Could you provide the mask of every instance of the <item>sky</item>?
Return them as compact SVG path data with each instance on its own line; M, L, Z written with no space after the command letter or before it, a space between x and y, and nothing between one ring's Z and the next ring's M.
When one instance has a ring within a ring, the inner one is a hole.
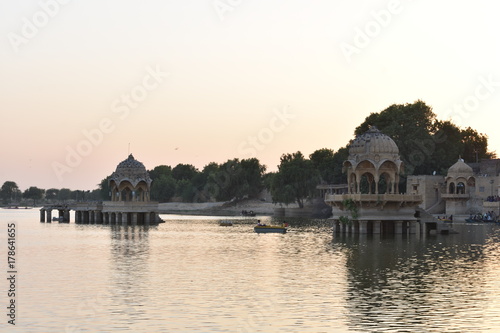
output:
M192 164L200 170L211 162L222 163L230 159L255 157L271 171L276 171L282 154L300 151L306 156L321 148L336 150L346 145L353 137L354 129L371 113L379 112L391 105L423 101L432 108L438 119L449 120L462 127L470 126L489 137L489 150L500 153L499 119L500 103L500 54L498 8L494 1L453 1L397 0L384 1L320 0L169 0L131 1L21 0L0 3L0 140L0 183L14 180L22 191L29 187L91 190L131 153L149 169L162 165Z

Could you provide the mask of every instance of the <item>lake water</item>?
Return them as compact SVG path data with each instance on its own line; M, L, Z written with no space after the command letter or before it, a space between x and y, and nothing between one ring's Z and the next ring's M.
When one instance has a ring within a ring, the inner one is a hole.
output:
M22 332L83 332L106 331L163 332L500 332L500 227L493 225L477 225L455 224L459 234L418 237L341 236L333 234L326 221L289 220L290 230L285 234L257 234L253 232L253 220L234 217L235 226L219 227L220 217L161 215L167 222L152 228L46 223L39 223L39 210L28 210L0 210L0 266L6 277L2 279L0 305L4 312L1 316L0 331L14 331L7 316L9 277L7 263L7 224L16 223L16 330ZM271 217L262 217L264 221L271 222Z

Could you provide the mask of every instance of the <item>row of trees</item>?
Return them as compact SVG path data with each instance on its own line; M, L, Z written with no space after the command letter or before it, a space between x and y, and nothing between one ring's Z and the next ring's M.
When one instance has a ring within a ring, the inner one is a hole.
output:
M65 188L60 189L52 188L47 190L32 186L22 192L14 181L5 181L0 190L0 199L3 205L12 204L18 204L23 201L31 201L31 205L35 205L42 200L53 202L65 202L71 200L77 201L92 200L100 200L100 191L98 190L91 191L75 190L75 191Z
M148 171L152 180L151 199L162 202L170 201L175 198L187 202L226 201L254 198L265 188L269 190L274 202L288 204L295 202L303 208L305 198L315 196L315 189L318 184L338 184L347 182L342 171L342 162L347 159L349 143L335 152L327 147L313 152L307 159L300 151L282 155L277 172L266 173L266 167L255 158L239 160L233 159L221 164L211 162L200 171L190 164L179 164L173 168L164 164ZM399 147L400 155L406 166L406 175L419 174L446 174L448 168L461 156L467 163L495 157L494 153L488 151L488 137L469 127L462 129L450 122L438 120L430 107L420 100L410 104L395 104L380 112L370 114L354 131L355 136L362 134L368 130L370 126L374 126L393 139ZM22 193L22 197L37 200L43 197L50 200L109 200L109 175L99 183L99 189L91 192L73 191L66 189L50 189L46 191L31 187ZM0 192L0 196L4 202L18 198L21 194L14 182L6 182ZM401 177L400 190L405 191L405 177Z

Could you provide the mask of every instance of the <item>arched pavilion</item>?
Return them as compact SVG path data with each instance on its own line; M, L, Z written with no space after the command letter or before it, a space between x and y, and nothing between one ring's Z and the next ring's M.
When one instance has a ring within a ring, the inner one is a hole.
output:
M329 194L325 196L325 202L332 206L333 219L336 232L369 233L377 234L382 233L416 233L418 225L415 215L415 209L421 201L421 195L399 194L399 186L400 176L404 170L404 164L399 155L399 150L395 142L388 136L380 132L376 127L372 126L368 131L356 137L349 146L349 155L343 166L343 171L347 173L348 185L348 194Z

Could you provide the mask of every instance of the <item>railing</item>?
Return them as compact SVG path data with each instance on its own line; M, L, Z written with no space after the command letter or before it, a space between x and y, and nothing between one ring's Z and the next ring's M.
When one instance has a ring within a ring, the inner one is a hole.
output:
M417 202L422 201L422 196L413 194L363 194L358 193L354 194L341 194L325 195L325 201L331 201L340 202L345 200L350 199L354 201L365 201L379 202L377 201L386 202L393 201L400 202L411 202L409 201Z
M448 194L444 193L440 196L444 199L468 199L470 198L470 194L466 193L467 194Z

